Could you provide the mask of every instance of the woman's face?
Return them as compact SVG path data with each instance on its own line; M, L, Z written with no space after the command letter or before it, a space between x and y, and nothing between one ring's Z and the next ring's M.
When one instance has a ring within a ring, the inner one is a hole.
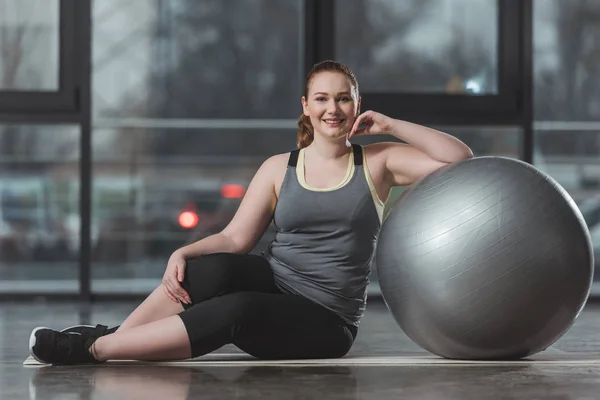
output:
M319 134L331 138L345 138L346 133L350 131L358 113L360 100L355 87L353 87L350 80L345 74L336 72L321 72L313 76L309 84L309 90L307 98L303 97L302 102L304 114L310 118L315 134Z

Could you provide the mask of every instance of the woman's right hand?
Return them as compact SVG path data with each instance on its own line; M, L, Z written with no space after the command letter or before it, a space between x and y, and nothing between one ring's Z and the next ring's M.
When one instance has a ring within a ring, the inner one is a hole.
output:
M176 251L175 251L168 260L167 266L162 281L164 290L167 296L173 301L177 303L191 304L191 299L188 293L183 288L180 283L183 281L185 275L186 261L183 255Z

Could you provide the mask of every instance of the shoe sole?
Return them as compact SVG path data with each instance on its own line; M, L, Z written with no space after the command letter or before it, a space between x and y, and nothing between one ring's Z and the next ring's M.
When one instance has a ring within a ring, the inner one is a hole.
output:
M32 348L36 345L37 339L35 335L37 331L44 329L48 329L50 328L42 327L36 327L32 332L29 339L29 348L30 354L34 359L40 363L45 364L49 364L39 359L35 354Z

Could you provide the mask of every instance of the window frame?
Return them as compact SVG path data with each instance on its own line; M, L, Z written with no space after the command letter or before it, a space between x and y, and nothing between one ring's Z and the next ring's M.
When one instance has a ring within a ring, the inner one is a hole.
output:
M86 37L79 34L82 30L82 24L89 20L85 18L86 4L77 0L59 0L59 48L58 67L59 81L58 90L51 91L31 90L0 90L0 120L11 122L32 121L59 122L79 122L78 114L82 111L81 96L82 77L81 72L85 63L85 47L90 45L85 42Z
M527 84L526 67L525 68L527 46L522 39L527 32L527 15L522 10L527 7L518 0L496 0L498 13L498 94L460 95L436 93L369 92L361 90L362 110L373 109L393 117L431 124L459 125L521 125L527 116L527 105L523 100L522 88ZM305 0L306 27L311 27L305 31L305 77L314 63L324 60L336 58L335 45L335 0Z

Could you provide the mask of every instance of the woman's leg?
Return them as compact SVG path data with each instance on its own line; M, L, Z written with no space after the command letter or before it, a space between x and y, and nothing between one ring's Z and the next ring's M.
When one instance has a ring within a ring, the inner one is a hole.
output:
M260 313L253 300L259 293L251 292L240 292L214 297L190 307L177 316L171 316L167 318L131 328L98 338L94 343L90 351L99 362L112 359L126 359L156 361L164 360L187 359L211 352L231 342L234 327L247 319L256 318ZM192 353L191 342L195 343L196 351Z
M309 300L299 296L283 294L276 287L269 264L261 256L226 255L209 257L199 266L189 265L186 271L186 289L192 299L193 305L184 305L185 311L140 325L130 327L99 338L81 339L47 329L32 332L30 347L33 355L43 362L52 363L74 363L89 362L88 348L99 360L118 359L159 360L188 359L209 353L229 343L259 358L315 358L340 357L350 349L355 335L338 316ZM146 311L152 303L148 302L141 310ZM71 343L56 347L59 341ZM75 351L64 351L74 346Z
M183 306L170 300L164 292L162 283L130 314L120 326L112 327L101 325L78 325L69 327L62 330L62 332L73 332L96 337L103 336L144 324L171 316L183 311Z
M291 295L272 295L258 294L254 299L254 307L259 318L244 321L234 332L231 342L243 351L260 359L295 359L340 358L347 354L351 348L356 337L358 328L345 322L339 316L319 305L301 296Z
M184 280L181 284L191 297L192 305L220 295L240 291L254 291L277 292L269 264L264 258L254 255L243 255L228 253L215 253L205 255L188 261ZM167 297L161 284L128 316L118 329L120 331L145 324L178 314L191 305L175 303Z
M163 285L161 284L129 315L119 327L117 331L118 332L155 321L160 320L175 315L184 310L183 306L179 303L176 303L169 299L164 292Z
M157 360L191 358L188 332L180 317L174 315L179 313L190 314L183 309L192 310L190 315L205 314L199 317L208 329L200 333L207 348L204 354L223 346L228 341L221 332L242 317L246 306L239 301L247 296L243 293L260 292L281 294L275 285L270 266L264 258L253 255L241 255L226 253L205 255L189 262L182 285L192 300L192 304L175 304L158 288L126 319L117 332L100 338L94 343L93 350L98 360L117 359ZM206 334L211 329L216 332ZM196 329L195 325L189 329Z
M354 340L355 333L338 316L318 305L300 296L251 292L238 292L214 298L193 306L178 316L173 316L99 338L92 347L92 353L97 360L127 359L157 361L194 358L214 351L226 344L232 343L244 351L258 358L269 359L302 358L340 358L348 352Z
M127 359L156 361L194 358L211 352L229 343L258 358L267 359L311 358L339 358L348 353L357 331L349 327L340 317L311 301L299 296L256 292L237 292L216 297L199 303L176 315L101 337L93 341L82 336L62 333L46 329L34 330L30 339L31 354L41 362L56 364L77 364L116 359Z
M319 358L335 358L343 356L350 350L356 335L356 327L350 327L339 316L319 305L303 297L294 295L248 292L239 292L206 301L190 308L180 314L188 334L193 358L209 353L229 343L233 344L247 353L261 359Z
M136 326L99 338L92 344L91 353L97 361L105 361L110 359L141 360L155 361L160 360L172 360L187 359L191 357L191 350L187 332L180 317L174 315L157 321L150 322L140 326Z

